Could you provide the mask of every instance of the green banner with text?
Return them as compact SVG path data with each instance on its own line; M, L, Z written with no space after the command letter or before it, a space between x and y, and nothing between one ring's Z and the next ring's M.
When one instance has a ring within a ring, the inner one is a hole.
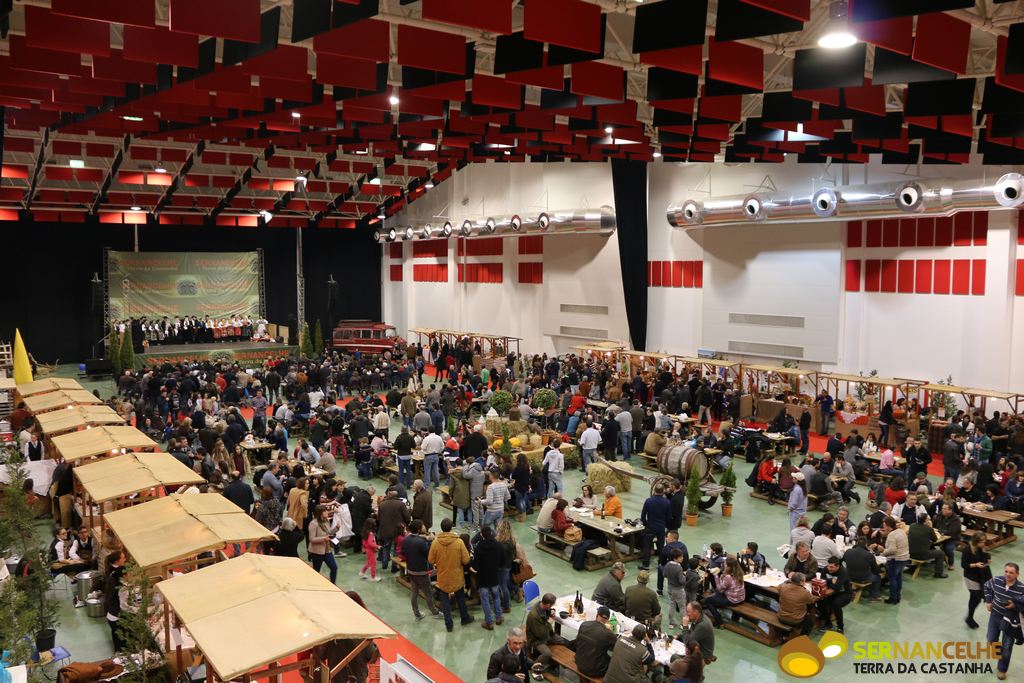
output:
M111 319L176 317L223 318L237 316L259 317L260 303L259 273L260 259L259 252L130 252L108 251L108 289Z

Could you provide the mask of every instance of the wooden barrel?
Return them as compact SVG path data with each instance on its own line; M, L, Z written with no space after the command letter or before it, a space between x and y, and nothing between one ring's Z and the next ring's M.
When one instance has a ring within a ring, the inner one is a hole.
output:
M660 472L678 479L681 483L685 484L692 470L695 466L702 482L706 480L710 466L707 456L701 451L678 442L668 444L659 451L657 458L657 465Z

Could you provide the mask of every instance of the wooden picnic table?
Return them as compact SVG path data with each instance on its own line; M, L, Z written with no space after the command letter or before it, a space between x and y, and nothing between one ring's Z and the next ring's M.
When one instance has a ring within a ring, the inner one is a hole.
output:
M878 452L873 452L869 453L865 453L864 458L876 463L880 463L881 459L881 454ZM906 464L906 460L905 458L894 453L894 464L899 468L904 468Z
M243 452L249 457L249 461L253 464L268 464L274 445L266 441L247 441L243 440L239 444Z
M986 510L964 503L961 507L961 514L979 520L984 523L984 533L988 534L990 538L994 537L991 543L990 548L998 547L1016 541L1013 522L1021 516L1017 513L1006 511Z
M641 555L643 526L639 524L635 527L627 525L620 518L610 517L602 519L588 510L584 511L570 507L565 509L568 517L579 526L594 530L604 535L607 540L607 546L611 554L611 562L627 562L639 559ZM627 545L627 550L625 554L619 553L618 544ZM621 531L616 530L621 527Z

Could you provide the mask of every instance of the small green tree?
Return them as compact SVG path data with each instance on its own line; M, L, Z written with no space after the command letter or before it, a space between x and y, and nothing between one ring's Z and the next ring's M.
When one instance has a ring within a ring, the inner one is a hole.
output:
M552 389L538 389L533 396L533 406L539 409L546 410L555 407L558 401L557 395Z
M121 365L121 344L119 335L115 326L111 326L110 332L108 337L107 356L111 363L115 377L120 376L122 372Z
M140 566L130 561L126 566L122 584L127 590L128 604L121 614L119 626L124 639L126 653L143 655L147 651L155 653L159 651L149 624L153 619L158 618L159 606L154 604L154 581ZM128 680L145 682L149 680L147 668L141 655L137 660L133 657L126 658L125 666L128 670Z
M314 350L309 327L308 322L304 322L300 334L299 351L301 356L312 358L314 353Z
M501 424L502 442L499 451L500 455L504 457L511 458L512 454L512 446L510 442L510 430L507 423Z
M936 392L932 398L932 406L936 416L946 419L950 419L957 413L957 403L952 393L946 392ZM954 386L952 375L947 375L946 379L940 379L937 383L941 385L950 386Z
M134 346L130 330L126 330L123 336L121 348L121 368L124 370L135 369L135 364Z
M324 340L321 321L318 319L315 323L312 342L314 354L317 356L321 356L324 351Z
M695 464L689 475L687 483L686 496L687 512L690 516L698 514L700 501L702 496L700 475Z
M513 404L513 396L509 391L503 390L499 390L492 393L489 403L491 407L500 415L506 414Z
M734 491L728 489L735 489L737 480L731 461L721 477L719 483L724 489L722 493L723 502L728 505L732 503Z

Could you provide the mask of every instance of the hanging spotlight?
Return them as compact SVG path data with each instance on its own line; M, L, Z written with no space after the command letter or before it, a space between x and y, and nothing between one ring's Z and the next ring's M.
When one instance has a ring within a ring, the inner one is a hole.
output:
M450 221L446 221L442 227L441 231L444 237L446 238L450 237L453 232L453 226Z
M292 111L294 112L291 112L291 116L293 119L297 119L301 117L301 113L296 111Z
M435 186L433 181L432 180L428 180L423 186L427 189L433 189Z
M77 169L84 168L85 164L83 160L79 159L69 159L69 167Z
M395 95L391 95L389 98L389 103L394 106L394 105L398 105L400 103L400 99Z
M831 49L839 49L852 46L858 41L857 36L850 31L848 0L835 0L829 7L830 18L824 33L818 41L820 47Z
M487 218L482 228L482 232L486 234L493 234L496 230L496 221L492 218Z
M270 211L266 210L259 211L259 215L265 223L269 223L273 219L273 215Z
M162 174L167 173L167 171L165 167L161 166L157 166L154 170L155 173L159 173Z
M385 237L388 242L394 242L397 237L397 233L396 229L392 227L385 233Z
M429 224L425 224L427 225L422 226L419 233L421 239L428 239L431 238L432 228Z
M381 180L378 176L369 180L368 184L377 186L381 185Z
M469 237L472 232L472 224L467 218L462 224L460 228L460 234L465 237Z
M609 135L611 135L614 131L613 127L609 126L604 127L604 132Z
M541 229L546 231L550 226L550 218L547 213L542 213L537 217L537 222Z
M518 232L522 231L522 219L517 215L513 215L510 220L510 224L513 231Z
M652 158L660 158L662 157L662 153L658 151L654 151L652 156L654 157Z
M141 207L137 205L134 205L130 207L130 209L131 211L136 212L141 211Z

